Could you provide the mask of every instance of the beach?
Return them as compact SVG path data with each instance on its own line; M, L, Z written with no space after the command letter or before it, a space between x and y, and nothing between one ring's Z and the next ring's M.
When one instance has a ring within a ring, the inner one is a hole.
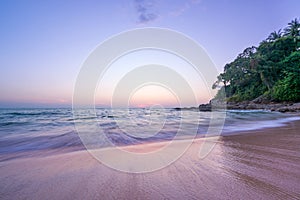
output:
M86 150L68 151L58 151L40 150L36 155L32 152L31 156L5 160L0 163L0 193L1 199L300 199L300 121L287 122L286 126L248 131L241 131L235 135L220 137L211 153L203 159L198 158L199 146L206 139L196 139L185 154L172 164L160 170L148 173L136 174L120 172L104 165L89 154ZM145 144L134 147L146 151L149 145Z
M250 1L224 1L192 0L170 1L147 0L111 1L0 1L1 18L0 107L0 200L300 200L300 20L299 16L300 0Z

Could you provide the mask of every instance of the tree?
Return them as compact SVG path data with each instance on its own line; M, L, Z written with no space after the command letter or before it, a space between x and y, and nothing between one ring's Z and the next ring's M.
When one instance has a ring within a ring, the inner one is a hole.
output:
M292 20L284 30L285 34L283 36L281 30L272 32L267 39L261 42L258 47L254 47L254 46L247 48L235 58L235 60L229 63L224 66L224 72L219 75L216 82L214 83L213 88L219 88L220 93L225 92L227 100L237 102L247 100L252 100L260 96L270 100L283 101L291 101L296 102L300 101L300 60L299 41L300 24L297 18ZM223 95L217 94L215 98L218 98Z
M274 31L268 36L267 41L271 42L276 40L282 37L282 32L280 28L278 31Z
M295 19L288 23L288 27L287 27L284 29L286 37L287 36L291 36L295 38L295 37L299 36L300 28L300 23L298 19L296 17Z

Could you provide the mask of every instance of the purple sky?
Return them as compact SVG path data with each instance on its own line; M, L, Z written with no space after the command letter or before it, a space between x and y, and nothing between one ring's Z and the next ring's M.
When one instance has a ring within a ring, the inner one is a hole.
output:
M249 46L257 45L273 31L285 27L287 23L299 16L300 0L254 0L250 1L234 0L188 0L184 1L164 0L148 1L140 0L84 1L64 0L60 1L2 0L0 4L0 19L1 33L0 42L1 46L0 59L0 107L12 106L44 106L71 105L74 84L82 63L96 46L107 38L120 32L135 28L148 27L156 27L169 28L183 33L191 37L204 47L218 69L222 70L225 63L232 61L242 50Z

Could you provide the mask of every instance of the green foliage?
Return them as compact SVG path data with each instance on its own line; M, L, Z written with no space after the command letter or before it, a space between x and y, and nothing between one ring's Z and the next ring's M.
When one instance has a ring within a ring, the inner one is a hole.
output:
M226 97L229 101L240 102L238 101L252 100L263 95L271 100L282 101L300 101L300 34L299 36L300 24L297 18L291 21L284 30L284 35L282 35L280 30L277 32L272 32L266 40L262 41L258 47L253 46L245 49L242 53L240 53L234 61L225 65L224 72L219 75L216 82L214 83L213 88L218 88L222 82L221 90L225 90ZM217 94L215 98L219 98L220 94Z
M277 82L273 89L272 96L275 99L279 101L291 101L296 102L300 101L300 76L294 73L288 72L285 77Z
M285 58L282 62L282 66L284 66L284 70L282 78L277 82L272 91L271 94L274 99L280 101L292 101L296 102L300 101L300 52L296 50L296 52L291 53L291 55Z
M298 19L296 18L293 20L292 20L284 30L285 30L285 35L289 35L290 36L295 37L299 36L300 27L300 23Z

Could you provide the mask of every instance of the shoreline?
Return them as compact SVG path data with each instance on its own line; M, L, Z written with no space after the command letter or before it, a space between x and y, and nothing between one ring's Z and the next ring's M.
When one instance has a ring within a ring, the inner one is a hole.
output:
M160 170L144 174L132 174L119 172L111 169L102 164L94 158L86 151L78 151L59 154L59 152L45 156L23 158L1 162L0 187L0 193L3 199L39 199L47 197L51 199L81 199L85 198L92 199L160 199L164 198L177 199L187 198L192 199L206 198L213 199L227 199L231 198L242 199L296 199L300 197L300 168L300 133L300 120L289 122L284 127L268 128L252 131L244 131L237 135L222 136L215 142L215 146L211 153L203 159L199 159L198 154L202 139L196 139L184 155L172 164ZM134 146L143 150L151 150L151 145Z
M221 137L229 137L238 135L253 134L257 132L264 131L270 132L270 130L274 130L276 129L285 127L290 125L291 123L299 121L300 123L300 118L298 119L294 119L290 121L277 122L277 124L268 125L254 128L250 128L249 130L232 130L225 132L225 130L222 131L221 135L212 135L198 134L193 138L185 137L175 140L170 140L164 139L151 141L151 140L140 143L132 144L119 144L116 148L125 149L137 149L141 146L145 145L152 146L166 146L165 144L172 142L172 141L177 142L181 142L193 140L195 141L202 140L206 138ZM23 158L31 158L49 156L62 154L83 151L87 151L86 147L82 143L80 139L76 133L73 133L73 141L77 146L71 146L63 147L65 146L54 148L46 149L38 150L40 149L32 150L28 150L24 152L23 151L8 153L0 153L0 162L3 162L16 159ZM289 113L296 117L300 117L299 113ZM115 147L104 147L101 149L113 148Z
M287 113L285 112L292 113L299 113L300 111L300 103L276 103L272 102L268 103L258 103L251 101L244 101L246 102L234 103L228 103L227 105L227 109L247 110L254 110L259 109L263 110L276 111L283 113Z
M199 105L198 110L204 112L221 109L230 110L263 110L270 111L274 112L275 111L283 113L300 113L300 103L287 103L289 102L279 103L272 102L266 103L260 103L253 101L233 102L222 103L217 101L211 101L208 103ZM176 108L179 110L187 110L190 108ZM195 107L192 107L191 110L195 110Z

